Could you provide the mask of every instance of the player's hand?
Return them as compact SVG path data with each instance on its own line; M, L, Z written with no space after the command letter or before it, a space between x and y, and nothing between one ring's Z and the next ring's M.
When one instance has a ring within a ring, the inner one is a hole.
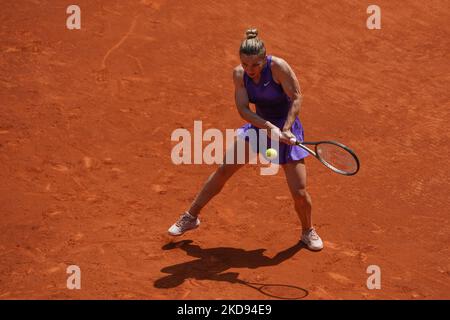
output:
M283 137L282 134L281 130L277 127L273 125L271 125L268 130L267 133L267 134L269 138L277 141L281 141L282 137Z
M269 131L268 135L271 139L279 141L279 142L284 143L290 145L294 145L296 140L295 136L294 136L290 130L281 131L278 127L274 126L272 126Z
M296 138L294 134L290 131L292 130L284 130L281 132L281 136L280 141L286 144L291 145L295 145Z

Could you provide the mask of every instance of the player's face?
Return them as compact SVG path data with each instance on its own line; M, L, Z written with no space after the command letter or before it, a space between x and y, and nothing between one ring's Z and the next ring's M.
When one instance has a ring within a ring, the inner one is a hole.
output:
M266 60L266 56L250 55L241 54L240 56L241 64L244 70L249 77L253 79L258 79L264 67Z

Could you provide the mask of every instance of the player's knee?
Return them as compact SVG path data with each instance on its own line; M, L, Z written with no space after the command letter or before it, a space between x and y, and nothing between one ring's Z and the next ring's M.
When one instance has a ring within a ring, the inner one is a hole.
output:
M308 194L306 190L306 188L298 188L300 189L296 189L293 193L294 200L298 202L305 203L303 202L308 202Z

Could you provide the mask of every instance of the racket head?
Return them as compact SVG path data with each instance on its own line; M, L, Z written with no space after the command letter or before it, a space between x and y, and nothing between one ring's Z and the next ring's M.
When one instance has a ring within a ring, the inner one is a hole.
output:
M320 141L315 143L314 144L316 158L320 161L327 167L333 171L340 174L348 176L355 175L359 171L360 165L359 159L356 155L353 150L342 144L338 142L332 141Z

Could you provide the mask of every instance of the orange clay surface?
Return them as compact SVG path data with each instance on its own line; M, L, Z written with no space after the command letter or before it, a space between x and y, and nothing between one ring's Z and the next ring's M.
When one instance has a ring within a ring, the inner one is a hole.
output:
M447 1L376 1L382 11L382 30L366 29L368 1L202 1L108 1L80 0L82 30L66 29L68 1L22 1L2 1L0 13L0 298L85 299L273 299L238 281L298 286L308 291L307 299L450 299L449 154L449 75L450 27ZM363 167L353 178L334 174L312 157L307 158L308 188L313 200L313 221L326 246L319 254L297 245L301 230L282 170L275 176L260 176L258 165L249 165L238 171L202 212L200 228L172 241L166 230L190 204L200 187L218 165L174 165L171 160L171 132L181 126L192 132L195 119L203 121L203 129L217 128L223 131L244 125L234 105L232 70L240 62L237 52L245 30L256 25L269 53L284 58L295 70L305 95L300 116L308 140L328 139L342 142L357 151ZM73 264L81 268L81 290L66 289L66 267ZM381 290L369 290L366 286L368 265L381 267Z

